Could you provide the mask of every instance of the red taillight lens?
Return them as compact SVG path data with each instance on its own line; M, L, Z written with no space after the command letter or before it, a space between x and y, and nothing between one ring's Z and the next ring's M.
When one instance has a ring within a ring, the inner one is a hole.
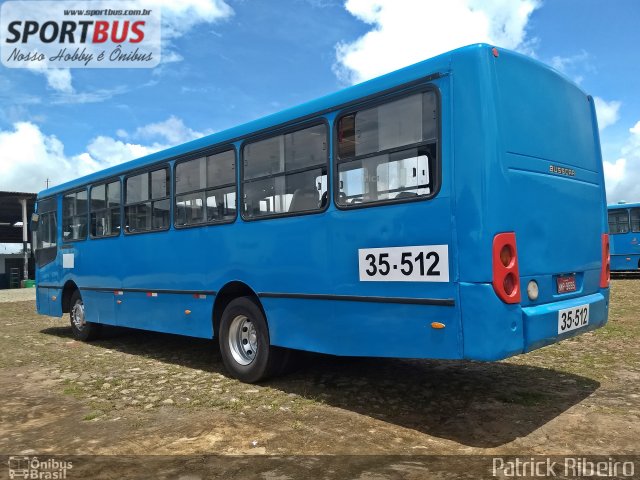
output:
M508 273L504 280L503 285L504 291L508 296L513 295L517 285L517 281L514 276L513 273Z
M610 283L610 261L609 238L609 234L602 234L601 240L602 248L602 262L601 266L600 287L603 288L608 288Z
M504 245L501 250L500 253L500 259L503 265L503 266L508 267L511 263L513 259L513 253L510 246L508 245Z
M493 246L493 286L496 293L503 302L511 304L515 304L521 302L521 294L515 234L514 232L499 233L494 237Z

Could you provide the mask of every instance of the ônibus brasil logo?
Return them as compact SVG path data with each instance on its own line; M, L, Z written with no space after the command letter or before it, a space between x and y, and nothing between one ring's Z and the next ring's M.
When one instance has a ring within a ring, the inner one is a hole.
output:
M3 65L13 68L150 68L157 66L160 60L161 26L160 7L150 1L28 1L8 1L2 4L0 12L0 53Z

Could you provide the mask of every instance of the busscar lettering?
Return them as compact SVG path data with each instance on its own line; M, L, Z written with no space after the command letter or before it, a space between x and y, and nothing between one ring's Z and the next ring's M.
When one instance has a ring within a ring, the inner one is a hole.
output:
M569 168L554 166L556 165L550 165L549 168L549 172L551 173L569 176L574 177L576 174L575 170Z

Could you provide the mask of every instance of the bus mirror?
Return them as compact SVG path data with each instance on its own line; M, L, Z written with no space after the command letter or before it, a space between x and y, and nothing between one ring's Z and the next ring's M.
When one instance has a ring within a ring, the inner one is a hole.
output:
M33 224L37 224L39 220L39 215L36 213L32 213L31 217L31 221Z

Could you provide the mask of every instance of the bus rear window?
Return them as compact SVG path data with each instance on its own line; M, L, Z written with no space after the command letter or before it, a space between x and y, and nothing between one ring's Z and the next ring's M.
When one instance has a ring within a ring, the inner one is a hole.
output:
M434 192L434 174L437 152L437 98L435 92L430 91L411 95L371 108L344 115L338 122L338 170L339 184L338 205L346 206L384 201L404 200L428 196Z
M608 216L609 230L610 234L621 234L629 232L629 215L627 210L616 210L608 212Z

